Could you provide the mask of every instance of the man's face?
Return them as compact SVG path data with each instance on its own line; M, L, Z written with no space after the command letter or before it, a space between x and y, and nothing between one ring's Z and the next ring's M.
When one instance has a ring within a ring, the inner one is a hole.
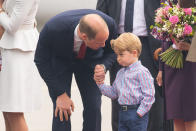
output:
M87 39L85 41L87 47L92 48L90 49L96 50L102 47L105 47L105 42L108 38L109 34L109 32L101 32L97 33L97 34L95 38L96 39L93 39L89 40L87 36Z

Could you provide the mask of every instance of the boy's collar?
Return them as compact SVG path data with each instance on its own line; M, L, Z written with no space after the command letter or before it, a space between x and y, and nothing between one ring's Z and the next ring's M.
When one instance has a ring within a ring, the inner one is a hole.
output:
M134 68L139 65L141 65L141 61L139 60L137 60L137 61L133 63L126 67L124 68L127 69Z

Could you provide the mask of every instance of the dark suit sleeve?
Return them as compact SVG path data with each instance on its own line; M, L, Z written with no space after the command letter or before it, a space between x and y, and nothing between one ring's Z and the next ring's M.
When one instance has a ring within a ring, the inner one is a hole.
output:
M63 84L61 80L59 79L54 70L54 67L52 67L52 54L53 54L51 46L52 41L53 41L49 31L47 26L45 26L41 32L39 38L37 48L35 53L35 57L34 62L35 60L36 65L41 76L47 85L49 90L50 96L54 98L64 93L65 93L65 88L63 88Z
M112 39L116 39L117 37L117 26L114 20L112 20L112 24L108 26L110 31L110 35L108 40L106 42L106 46L104 50L104 57L102 61L102 62L105 66L107 70L111 68L112 64L114 64L114 63L116 60L116 55L112 49L111 46L110 42Z
M107 0L97 0L97 2L96 9L101 11L107 14L108 14Z

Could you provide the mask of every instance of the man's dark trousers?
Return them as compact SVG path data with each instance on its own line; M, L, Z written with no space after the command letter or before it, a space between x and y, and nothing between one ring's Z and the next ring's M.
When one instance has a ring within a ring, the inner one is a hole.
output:
M84 109L83 112L83 130L81 131L101 131L101 94L96 84L93 79L93 75L94 71L91 69L81 61L76 59L72 64L71 67L73 68L69 69L69 75L65 75L65 78L66 82L70 88L67 90L66 91L70 97L71 86L72 76L74 72L75 79L79 89L81 96L83 104ZM52 131L71 131L71 126L70 119L66 122L65 123L65 119L62 123L57 116L57 118L53 117L53 124ZM56 104L56 99L53 99L54 109L55 112ZM53 114L54 116L54 111Z

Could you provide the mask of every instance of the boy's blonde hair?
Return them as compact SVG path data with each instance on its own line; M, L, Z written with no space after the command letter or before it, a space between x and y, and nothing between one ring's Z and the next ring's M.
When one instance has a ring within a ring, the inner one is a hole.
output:
M122 51L126 51L133 52L131 51L136 50L138 53L138 57L139 57L141 53L142 47L140 40L137 36L131 33L122 33L117 39L113 40L110 41L112 49L116 52L117 50L120 53L124 52Z

